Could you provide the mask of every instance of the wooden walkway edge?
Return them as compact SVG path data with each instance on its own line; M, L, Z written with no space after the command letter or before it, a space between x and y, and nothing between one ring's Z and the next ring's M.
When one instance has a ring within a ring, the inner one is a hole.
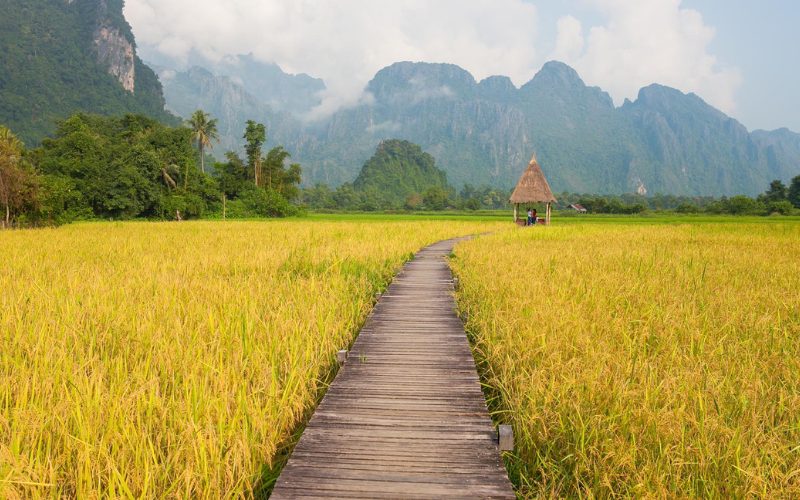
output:
M494 428L489 416L464 328L455 311L452 276L445 259L457 240L435 243L421 251L399 273L368 318L351 350L348 359L315 412L276 483L272 498L338 497L343 498L515 498L513 490L501 461Z

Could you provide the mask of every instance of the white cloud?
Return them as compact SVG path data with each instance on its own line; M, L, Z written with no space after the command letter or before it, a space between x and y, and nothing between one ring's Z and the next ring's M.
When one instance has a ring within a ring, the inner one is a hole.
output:
M584 45L583 29L580 21L572 16L566 16L559 19L557 23L557 34L556 47L553 54L553 59L564 61L574 60L580 56L583 51Z
M401 130L402 124L398 122L389 120L378 124L371 124L367 126L365 130L369 133L373 134L380 133L389 133L387 134L395 133Z
M536 7L523 0L397 0L390 2L370 0L236 0L221 2L217 0L127 0L125 13L135 32L138 43L173 58L185 58L194 50L213 60L218 60L229 54L252 53L261 60L275 62L288 72L305 72L324 79L328 88L320 111L329 111L358 100L365 85L378 70L394 62L405 60L454 63L463 67L479 78L497 74L507 74L520 85L531 78L538 67L535 49Z
M607 18L606 25L592 27L585 38L582 23L571 17L565 17L558 21L558 39L553 56L575 67L585 80L606 90L619 102L624 98L635 98L640 88L653 83L668 85L687 92L695 92L715 106L729 113L735 109L735 93L742 79L737 68L723 67L709 51L709 45L715 34L714 29L705 24L700 13L680 6L680 0L591 0L591 3Z
M158 74L160 80L163 82L169 81L175 78L177 75L176 71L175 71L171 69L165 69Z
M260 60L278 63L286 72L304 72L324 79L328 88L315 115L325 115L341 107L371 98L361 94L365 85L381 67L403 60L454 63L468 70L478 79L495 74L508 75L518 86L529 80L546 59L537 51L539 22L537 0L226 0L126 0L126 13L140 45L177 59L186 58L193 50L215 61L231 54L253 53ZM586 20L567 15L558 19L553 53L546 55L572 65L588 83L606 89L619 104L624 97L635 98L641 86L658 83L697 93L712 104L730 113L735 107L735 94L741 79L737 69L722 66L710 52L709 45L715 34L697 11L681 7L681 0L576 0L558 4L565 13L577 5L593 7L604 21L595 26L587 26Z

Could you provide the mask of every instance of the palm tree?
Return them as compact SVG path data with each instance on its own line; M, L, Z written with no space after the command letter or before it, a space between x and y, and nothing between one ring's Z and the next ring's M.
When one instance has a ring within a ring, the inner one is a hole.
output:
M243 137L246 141L245 149L247 154L249 167L253 169L254 180L257 187L261 186L262 154L262 147L266 139L266 130L265 126L252 120L248 120L245 133Z
M205 173L204 162L204 150L206 146L213 148L212 141L219 141L217 126L217 119L211 119L207 113L201 110L196 110L187 122L193 132L193 138L196 142L198 146L200 156L202 173Z
M13 206L23 204L23 188L27 181L25 171L20 168L24 145L7 127L0 125L0 203L4 206L5 215L0 226L5 227L10 227L12 210Z
M4 152L8 152L12 156L16 158L20 156L23 149L24 145L20 139L18 139L10 129L4 126L0 125L0 141L4 147Z

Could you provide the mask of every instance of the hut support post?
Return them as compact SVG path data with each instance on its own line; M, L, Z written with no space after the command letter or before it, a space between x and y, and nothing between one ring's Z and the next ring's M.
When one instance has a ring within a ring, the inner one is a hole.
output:
M515 203L514 206L514 222L516 223L518 220L518 204Z
M545 220L546 225L550 225L551 215L551 203L548 202L546 206L546 222Z

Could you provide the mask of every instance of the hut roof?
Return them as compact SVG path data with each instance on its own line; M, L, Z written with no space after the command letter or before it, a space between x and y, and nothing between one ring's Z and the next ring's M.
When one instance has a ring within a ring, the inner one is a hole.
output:
M517 185L510 198L511 203L549 203L556 202L545 176L534 155L525 171L522 175Z

